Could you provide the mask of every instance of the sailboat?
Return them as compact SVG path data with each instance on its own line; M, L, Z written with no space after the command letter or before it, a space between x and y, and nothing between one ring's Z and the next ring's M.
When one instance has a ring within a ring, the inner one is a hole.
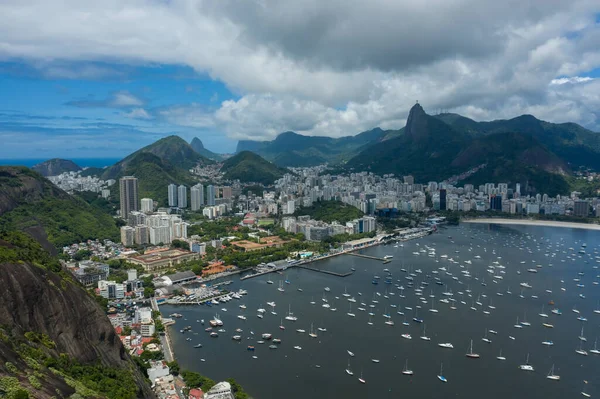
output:
M583 335L583 331L584 327L582 326L581 330L580 335L578 338L582 341L587 341L587 338Z
M363 384L367 383L366 382L366 381L363 377L363 373L361 369L361 375L358 379L360 383L361 382Z
M372 318L372 316L369 316L368 326L369 325L373 325Z
M350 297L350 294L347 293L347 287L345 287L345 291L344 294L341 294L345 297Z
M313 338L317 338L317 335L314 330L314 326L312 322L311 325L309 336Z
M422 336L420 336L420 339L427 341L429 341L432 339L426 335L426 325L424 325L423 332Z
M440 369L440 373L437 377L439 380L445 383L447 382L446 376L445 378L443 375L443 363L442 361Z
M415 309L415 317L413 317L413 321L417 322L418 323L423 323L423 319L420 319L418 316L418 309Z
M526 321L526 311L524 314L524 319L522 320L525 320L521 322L521 325L525 326L529 326L531 325L530 323Z
M346 314L351 317L355 317L355 315L356 314L352 313L351 304L350 302L349 306L350 304L349 308L349 312Z
M502 356L502 350L500 350L499 356L495 357L499 360L503 360L502 361L506 360L506 357Z
M528 352L526 360L526 364L522 365L519 366L520 369L526 371L534 371L534 367L529 364L529 354Z
M547 318L549 317L548 314L547 315L544 311L544 305L542 305L542 310L540 314L539 312L539 316L542 317Z
M576 349L575 351L576 353L581 355L585 356L589 355L587 354L589 353L582 348L582 343L584 342L580 342L580 344L579 349Z
M600 314L600 301L598 301L597 306L595 310L593 310L594 313L599 314Z
M282 330L285 330L285 326L283 324L283 319L281 319L279 328Z
M546 378L548 379L557 381L560 380L560 376L555 374L554 373L554 364L553 364L551 369Z
M353 374L353 373L350 367L350 362L348 359L348 362L347 369L345 370L347 374L352 376Z
M517 317L517 321L515 325L513 326L516 328L522 328L524 327L520 324L518 316Z
M491 343L493 342L489 339L487 337L488 330L486 328L485 332L485 336L482 338L482 342L483 341L487 343Z
M283 281L280 280L279 287L278 286L278 291L283 292L286 290L283 287Z
M297 317L293 316L293 313L291 311L291 305L289 305L288 315L284 318L287 320L292 321L297 321Z
M478 353L474 353L473 350L473 340L471 340L470 343L470 348L468 353L466 353L466 357L476 359L480 358L480 356Z
M433 313L438 313L438 310L434 308L434 304L433 299L432 297L431 304L431 308L428 310Z
M588 398L592 396L591 395L585 392L585 385L584 386L584 388L582 392L581 391L581 395ZM584 379L584 384L587 384L589 383L585 380Z
M408 358L405 363L405 365L402 371L402 374L405 375L413 375L413 371L408 368Z
M594 348L589 351L590 352L597 355L600 355L600 351L597 348L597 339L596 339L594 344Z

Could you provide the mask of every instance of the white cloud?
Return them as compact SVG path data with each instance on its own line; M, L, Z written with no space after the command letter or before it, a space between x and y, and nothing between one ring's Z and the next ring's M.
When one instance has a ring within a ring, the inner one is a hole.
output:
M599 123L594 112L596 82L580 76L600 67L600 25L596 24L597 1L523 0L430 0L374 0L370 3L356 0L302 0L220 1L184 0L173 2L146 0L107 0L100 3L90 0L42 1L6 0L0 3L0 59L23 59L36 64L102 61L106 63L187 65L222 81L238 94L240 99L224 101L216 112L194 104L158 110L156 116L179 126L222 129L233 138L272 138L281 131L296 130L307 134L346 135L377 126L401 128L410 106L418 99L430 113L441 108L483 119L511 117L527 112L551 120L571 119L595 128ZM119 92L111 102L113 107L140 109L144 101L126 92ZM100 75L106 71L87 71L81 77ZM59 75L67 72L48 70L50 74ZM82 106L93 106L91 101L78 103Z
M553 79L550 83L550 85L561 85L569 83L572 84L588 82L593 80L593 78L589 77L585 77L573 76L575 77L565 78L561 78Z
M135 108L130 111L123 114L125 117L133 119L137 119L148 120L153 119L153 116L148 113L145 109L141 108Z
M112 107L122 107L139 106L143 105L144 102L140 99L132 94L126 91L121 91L113 94L113 96L109 103Z

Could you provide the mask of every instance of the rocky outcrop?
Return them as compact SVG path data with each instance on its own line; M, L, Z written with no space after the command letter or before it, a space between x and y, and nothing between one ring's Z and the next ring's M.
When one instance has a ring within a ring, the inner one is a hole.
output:
M138 397L151 398L153 395L141 374L135 367L126 352L108 319L97 303L77 284L41 267L27 263L2 263L0 267L0 305L0 325L17 339L29 332L46 335L56 344L55 348L47 349L57 357L63 352L83 364L100 364L133 373L139 387ZM68 386L59 378L55 378L56 382L46 381L44 386L49 386L48 395L42 394L35 397L46 398L57 394L53 390L57 388L64 394L69 392ZM18 356L4 344L0 348L0 364L4 364L8 361L14 364L19 364ZM0 242L0 246L7 243Z
M43 176L54 176L59 175L65 172L78 171L83 169L72 161L58 158L54 158L35 165L31 168Z

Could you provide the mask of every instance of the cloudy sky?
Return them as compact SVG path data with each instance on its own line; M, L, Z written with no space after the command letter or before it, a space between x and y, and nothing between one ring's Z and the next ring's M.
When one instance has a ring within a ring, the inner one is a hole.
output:
M508 118L528 113L553 122L573 121L600 132L600 2L584 0L370 0L214 0L2 0L0 8L0 158L120 157L165 135L177 134L188 140L198 135L213 152L233 152L238 139L267 140L288 129L307 135L346 136L378 126L385 128L402 128L410 108L417 99L430 114L442 109L480 120Z

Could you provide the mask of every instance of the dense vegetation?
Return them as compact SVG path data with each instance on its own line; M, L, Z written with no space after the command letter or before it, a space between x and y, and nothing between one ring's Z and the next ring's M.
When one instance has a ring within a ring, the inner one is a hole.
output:
M0 197L17 206L0 216L0 230L10 231L15 230L30 231L41 225L46 232L48 241L56 247L60 247L89 239L106 239L118 240L119 232L114 218L103 212L100 208L90 206L80 198L71 196L54 186L38 174L26 168L1 168L0 173L7 181L7 189L0 189Z
M268 185L272 184L286 173L290 173L286 169L281 168L250 151L242 151L224 162L221 170L224 174L224 178L230 180L239 180L245 183L253 182Z
M357 208L339 201L318 201L309 207L301 207L293 214L296 216L308 215L313 219L323 221L329 223L336 221L342 224L344 224L349 221L362 217L365 214Z

